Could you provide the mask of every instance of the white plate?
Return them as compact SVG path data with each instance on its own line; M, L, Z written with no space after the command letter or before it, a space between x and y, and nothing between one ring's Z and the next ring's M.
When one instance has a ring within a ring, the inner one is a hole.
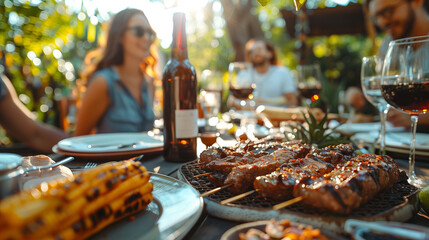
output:
M388 151L409 154L410 144L412 136L410 132L386 132L386 150ZM416 155L425 156L429 156L429 134L423 133L416 133ZM375 144L374 143L378 136L378 132L366 132L364 133L358 133L351 137L351 140L355 143L367 145Z
M376 132L378 133L380 129L380 122L369 122L365 123L345 123L336 128L335 131L347 136L350 136L357 133L366 132ZM386 132L397 132L404 131L404 127L394 127L390 122L386 122ZM329 126L331 128L338 126L339 123L336 121L330 121Z
M143 150L163 147L163 141L162 136L150 136L146 133L106 133L104 134L100 134L88 135L73 137L61 140L57 145L58 150L65 152L88 153L111 153L133 151Z
M163 146L155 148L140 149L136 150L131 150L115 152L73 152L65 151L61 149L58 148L58 145L54 145L52 149L53 153L63 154L69 156L77 157L79 158L95 160L104 161L122 160L126 159L140 155L147 154L158 153L163 151Z
M134 215L135 219L126 218L107 227L90 238L94 240L140 239L182 239L192 228L198 220L203 210L203 201L198 192L189 185L178 180L164 175L151 173L151 181L153 184L153 189L154 201L143 211Z

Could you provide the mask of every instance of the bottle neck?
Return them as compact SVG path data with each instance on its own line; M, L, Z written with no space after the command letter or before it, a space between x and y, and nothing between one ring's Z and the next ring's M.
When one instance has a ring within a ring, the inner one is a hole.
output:
M183 60L188 59L187 44L185 20L185 14L183 13L175 13L173 17L174 26L173 33L173 41L172 45L171 58L179 60Z

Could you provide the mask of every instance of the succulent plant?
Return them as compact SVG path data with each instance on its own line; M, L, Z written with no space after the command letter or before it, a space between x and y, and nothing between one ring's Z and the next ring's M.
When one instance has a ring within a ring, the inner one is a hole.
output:
M349 140L339 135L333 131L336 127L332 129L328 128L326 125L328 114L327 112L319 123L312 113L309 110L307 114L302 113L307 126L304 124L296 121L296 126L291 126L292 132L285 134L287 140L302 140L303 143L314 145L318 147L323 147L331 145L337 145L343 143L349 143ZM293 137L289 137L291 133Z

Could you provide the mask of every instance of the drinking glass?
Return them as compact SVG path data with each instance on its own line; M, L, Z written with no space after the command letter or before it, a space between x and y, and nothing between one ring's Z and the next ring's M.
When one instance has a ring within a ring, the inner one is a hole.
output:
M206 69L202 71L201 76L200 86L202 90L210 92L215 91L219 91L222 95L223 87L223 76L222 72L214 70L213 70Z
M253 70L251 64L243 62L234 62L229 64L229 90L233 97L233 107L236 107L239 111L236 112L240 115L240 129L236 131L236 135L245 134L250 138L257 122L256 113L256 104L253 100L253 92L256 85L255 85L253 77Z
M254 80L252 76L253 76L253 72L250 64L243 62L234 62L229 64L229 88L230 92L233 96L239 103L239 108L243 110L254 110L256 103L253 101L251 101L253 98L252 92L253 93L255 86Z
M386 154L385 145L385 128L386 116L390 107L390 106L382 96L381 85L381 78L383 63L383 59L377 56L371 56L369 57L364 57L362 61L361 72L361 84L363 92L368 101L372 104L378 109L380 116L380 128L379 135L376 141L376 145L379 144L380 146L380 154Z
M223 88L223 73L219 71L206 69L202 71L200 85L201 89L200 96L200 102L206 122L205 131L217 131L216 127L219 121L218 116L221 109L222 102Z
M204 90L200 92L200 102L201 106L206 122L205 130L208 131L216 131L216 127L218 123L218 115L220 111L221 103L221 95L220 91L208 91Z
M427 112L429 108L429 35L417 37L399 39L390 42L384 62L382 74L382 94L386 101L394 108L407 113L411 116L411 120L412 138L410 148L408 182L415 186L421 188L428 184L424 179L420 178L416 175L414 170L415 158L415 145L416 129L419 115Z
M319 99L321 87L321 76L322 76L319 64L311 64L309 65L301 65L297 66L297 70L298 90L301 97L305 99L305 103L309 108L313 102Z

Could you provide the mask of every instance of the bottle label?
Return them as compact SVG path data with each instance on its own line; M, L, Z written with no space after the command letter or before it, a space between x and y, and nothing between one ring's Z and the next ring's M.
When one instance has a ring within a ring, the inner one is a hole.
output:
M176 139L191 138L197 137L198 133L198 128L197 124L198 116L198 110L196 109L188 109L186 110L175 110L175 114L176 126L175 125L176 133Z

